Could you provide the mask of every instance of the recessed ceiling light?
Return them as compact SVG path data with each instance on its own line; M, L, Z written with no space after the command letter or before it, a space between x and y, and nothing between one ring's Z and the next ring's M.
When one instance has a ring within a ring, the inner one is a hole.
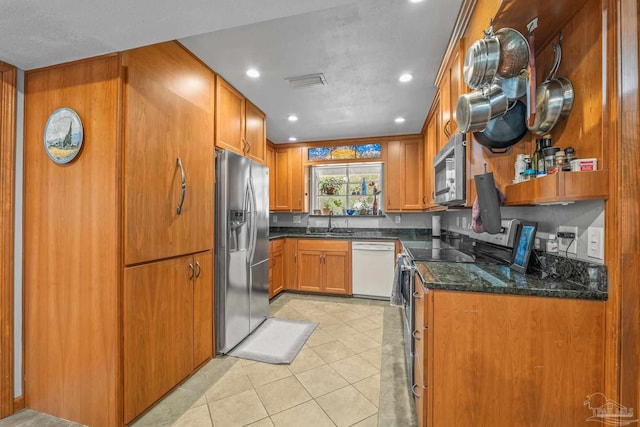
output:
M297 141L297 138L296 137L290 137L287 139L291 142L293 142Z
M292 114L288 116L288 120L291 122L296 122L298 119L299 118L295 115Z
M252 78L256 78L260 76L260 72L256 69L255 68L251 68L247 70L246 73L247 76Z
M404 73L399 77L399 81L404 83L407 82L411 81L413 77L412 74L408 73Z
M398 117L395 119L395 123L403 123L405 122L405 118L403 117Z
M424 1L422 0L408 0L412 3L418 3Z

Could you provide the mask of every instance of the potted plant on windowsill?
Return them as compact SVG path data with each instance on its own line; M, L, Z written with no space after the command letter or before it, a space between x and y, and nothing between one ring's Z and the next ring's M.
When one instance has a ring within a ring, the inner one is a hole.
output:
M338 193L341 189L344 183L342 179L332 176L328 176L320 179L319 183L319 187L321 194L328 195L333 195Z
M322 211L321 209L322 215L329 215L331 211L331 207L332 201L330 200L326 200L323 202Z

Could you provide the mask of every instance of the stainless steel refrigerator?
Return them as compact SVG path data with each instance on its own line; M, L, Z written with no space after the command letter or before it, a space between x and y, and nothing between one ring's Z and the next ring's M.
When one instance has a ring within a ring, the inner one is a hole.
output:
M268 253L269 177L268 168L247 158L226 150L216 151L215 264L215 322L217 351L224 354L231 350L264 321L268 314Z

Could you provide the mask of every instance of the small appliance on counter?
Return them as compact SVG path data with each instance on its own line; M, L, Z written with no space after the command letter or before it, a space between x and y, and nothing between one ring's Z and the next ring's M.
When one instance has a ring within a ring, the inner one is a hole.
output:
M435 157L433 162L434 168L434 202L441 205L458 206L465 205L466 201L465 183L466 175L466 148L465 135L460 133L456 133Z

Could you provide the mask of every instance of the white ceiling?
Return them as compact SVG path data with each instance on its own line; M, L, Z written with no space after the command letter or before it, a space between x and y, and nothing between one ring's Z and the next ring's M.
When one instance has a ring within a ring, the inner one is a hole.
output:
M267 137L275 143L287 142L292 135L303 141L419 133L435 92L434 80L458 13L462 0L425 0L420 3L397 0L111 0L1 0L0 9L0 60L27 70L169 40L177 39L246 96L267 114ZM316 73L323 72L329 85L315 88L291 88L284 77ZM248 67L258 68L262 75L257 79L250 79L244 73ZM400 84L397 78L404 72L411 72L415 78L410 83ZM286 119L289 114L299 115L299 121L293 124ZM401 116L407 121L396 125L394 119Z

